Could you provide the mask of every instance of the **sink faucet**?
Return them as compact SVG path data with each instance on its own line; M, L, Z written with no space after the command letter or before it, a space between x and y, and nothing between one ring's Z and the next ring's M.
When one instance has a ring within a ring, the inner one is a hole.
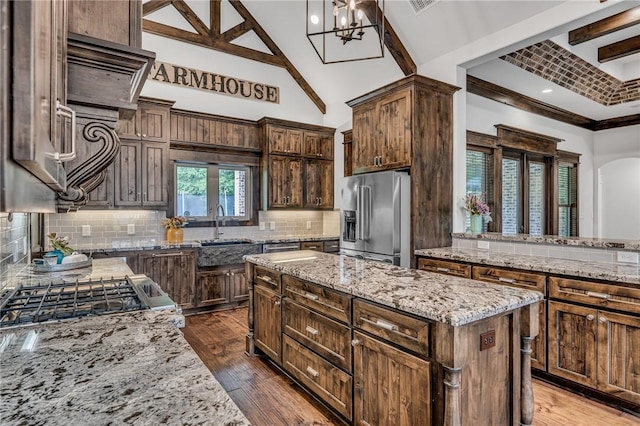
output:
M220 204L218 204L215 211L215 224L214 235L214 239L218 239L221 234L223 234L224 233L219 231L219 223L220 217L222 217L223 227L225 224L225 214L224 207ZM222 215L217 214L221 211Z

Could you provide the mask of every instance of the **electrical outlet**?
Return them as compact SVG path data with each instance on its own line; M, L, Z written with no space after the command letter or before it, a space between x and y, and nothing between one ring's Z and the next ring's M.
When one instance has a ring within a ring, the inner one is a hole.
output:
M275 222L271 221L270 223L269 221L270 226L270 230L273 231L276 229Z
M618 251L617 254L617 262L622 263L627 263L638 264L639 262L639 253L632 252Z
M127 224L127 234L130 235L135 235L135 224Z
M264 231L265 229L265 222L259 222L259 230Z
M487 251L490 247L490 243L487 241L478 241L477 244L477 248L480 249L487 249Z
M89 225L82 225L82 230L81 235L84 237L91 236L91 226Z
M312 226L311 225L311 221L306 221L306 229L309 230L310 230Z

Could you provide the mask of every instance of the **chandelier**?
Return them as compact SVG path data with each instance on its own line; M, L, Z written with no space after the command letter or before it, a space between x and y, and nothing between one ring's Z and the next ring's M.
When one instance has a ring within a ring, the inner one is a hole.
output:
M322 62L326 64L379 58L384 56L384 0L306 0L307 6L306 33L308 38Z

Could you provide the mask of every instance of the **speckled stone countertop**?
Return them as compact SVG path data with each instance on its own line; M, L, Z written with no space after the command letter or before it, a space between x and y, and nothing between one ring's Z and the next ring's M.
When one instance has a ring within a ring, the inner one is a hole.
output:
M475 239L516 242L538 243L571 246L577 246L601 248L610 248L636 251L640 249L640 240L609 239L593 238L567 237L562 237L555 235L546 235L538 236L526 234L513 234L491 233L474 234L466 233L453 233L451 237L466 239Z
M247 420L171 322L166 311L136 311L138 312L95 317L89 317L57 323L48 323L0 331L0 425L98 425L121 424L150 425L164 424L217 425L249 425Z
M341 255L335 255L305 250L301 251L245 256L246 261L272 269L343 292L426 318L454 326L458 326L480 320L542 300L542 293L427 272L399 267L382 263L357 259Z
M602 280L640 284L640 266L631 264L627 265L621 264L602 263L522 255L499 253L483 250L452 248L419 249L414 252L416 256L425 256L448 260L477 263L492 266L504 267L586 278Z

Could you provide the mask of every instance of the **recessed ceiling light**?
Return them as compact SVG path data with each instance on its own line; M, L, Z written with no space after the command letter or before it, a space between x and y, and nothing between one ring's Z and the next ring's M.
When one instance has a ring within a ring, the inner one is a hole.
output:
M550 93L554 90L547 88L549 89L546 89L542 90L542 93Z

